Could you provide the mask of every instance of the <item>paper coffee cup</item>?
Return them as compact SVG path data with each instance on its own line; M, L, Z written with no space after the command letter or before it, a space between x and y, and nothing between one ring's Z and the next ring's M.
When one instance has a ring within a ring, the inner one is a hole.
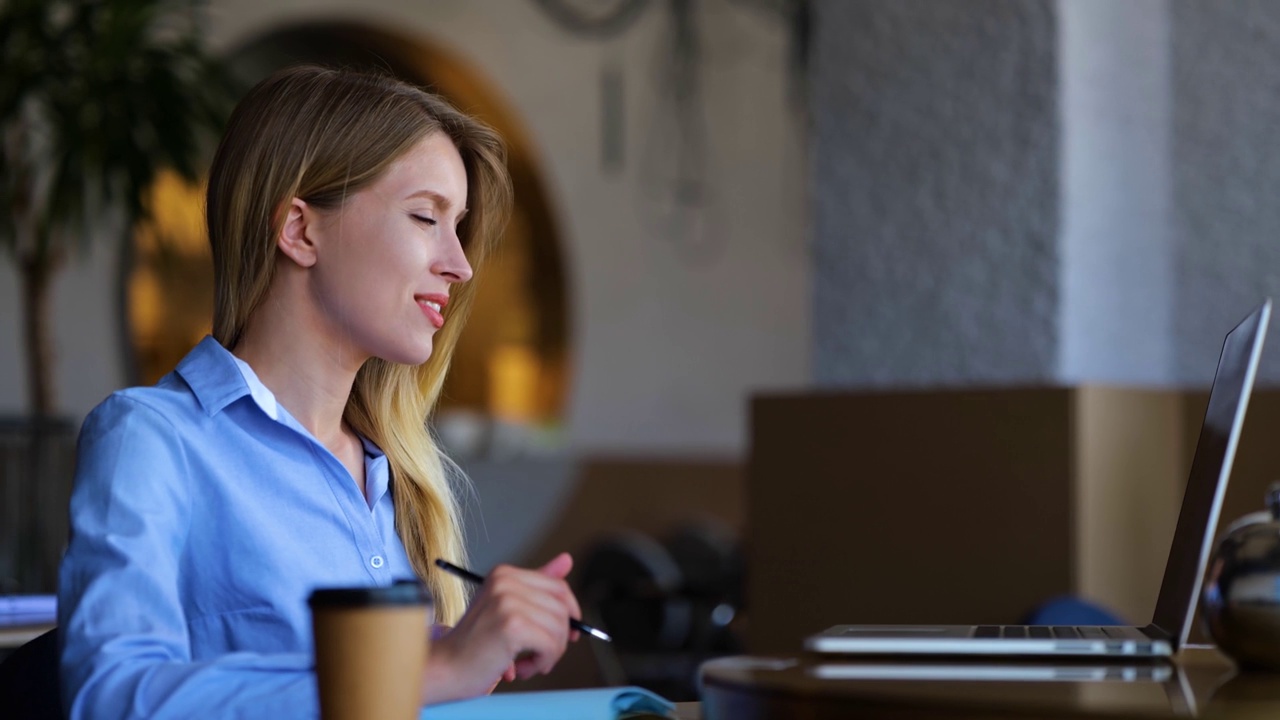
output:
M433 619L433 602L430 594L422 584L409 582L386 587L318 589L310 595L309 602L312 614L316 667L322 720L412 720L420 715L423 673L429 648L429 627Z

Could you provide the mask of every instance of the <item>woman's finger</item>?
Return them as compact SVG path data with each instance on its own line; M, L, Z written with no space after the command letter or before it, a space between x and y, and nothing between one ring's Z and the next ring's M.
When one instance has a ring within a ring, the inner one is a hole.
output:
M521 621L510 626L520 636L512 639L522 643L518 648L538 655L560 657L567 647L570 628L563 608L557 606L553 609L549 610L533 598L520 598L521 607L517 610ZM510 603L514 610L516 602Z
M572 569L573 565L572 556L566 552L562 552L553 558L547 563L536 571L542 574L562 580L568 576Z
M519 598L555 618L559 618L558 622L568 632L568 619L580 617L581 613L577 602L571 591L563 581L554 581L549 587L538 583L528 583L529 575L506 573L494 579L488 590L495 599L506 597Z
M537 571L541 573L563 581L573 569L573 558L568 552L562 552ZM581 619L582 613L576 597L566 582L563 586L563 596L569 609L570 617Z
M548 593L573 595L566 581L560 578L553 577L536 570L531 570L507 566L497 566L490 574L485 583L485 588L492 587L496 589L502 587L508 587L513 583L529 589L534 589Z

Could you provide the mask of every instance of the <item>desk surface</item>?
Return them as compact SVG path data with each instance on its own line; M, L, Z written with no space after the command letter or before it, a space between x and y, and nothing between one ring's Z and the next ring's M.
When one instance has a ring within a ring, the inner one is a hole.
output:
M0 651L9 651L14 650L56 626L52 623L31 623L18 625L6 625L0 624Z
M1224 657L1210 648L1184 650L1174 665L1107 666L1113 679L1087 682L1068 679L945 679L947 668L971 673L974 661L946 663L906 663L809 656L785 658L722 658L703 665L702 720L849 717L853 711L860 718L892 717L909 719L1020 716L1043 718L1168 718L1201 717L1220 720L1247 720L1280 717L1280 675L1239 675ZM884 671L923 668L926 679L884 679ZM1060 667L1033 663L1000 663L1020 669L1049 670ZM1070 666L1096 672L1101 666L1096 663Z

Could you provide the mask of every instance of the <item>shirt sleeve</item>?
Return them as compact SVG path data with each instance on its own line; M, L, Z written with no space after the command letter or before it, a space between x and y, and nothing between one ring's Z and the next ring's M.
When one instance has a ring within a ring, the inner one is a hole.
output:
M211 659L192 660L179 579L192 508L191 477L179 432L162 413L127 395L115 394L88 415L80 435L75 485L71 501L71 538L61 566L59 588L59 627L63 708L70 719L97 718L311 718L319 716L316 683L310 654L234 653Z

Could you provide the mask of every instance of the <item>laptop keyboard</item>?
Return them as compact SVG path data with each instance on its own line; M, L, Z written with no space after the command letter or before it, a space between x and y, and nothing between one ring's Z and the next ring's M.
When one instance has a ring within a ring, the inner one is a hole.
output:
M1012 625L1010 626L978 626L975 630L973 637L978 638L1053 639L1083 639L1090 640L1123 639L1127 637L1123 628L1112 626L1028 626Z

